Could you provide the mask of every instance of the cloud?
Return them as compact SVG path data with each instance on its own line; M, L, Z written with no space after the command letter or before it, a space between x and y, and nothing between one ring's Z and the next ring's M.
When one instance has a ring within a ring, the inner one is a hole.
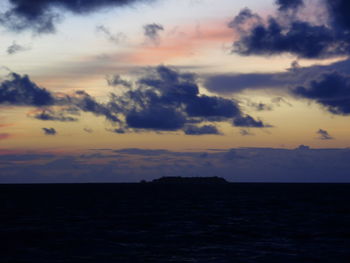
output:
M184 130L185 134L190 135L208 135L213 134L211 135L216 135L220 134L220 133L216 126L212 125L194 126L196 125L188 125L184 127Z
M281 104L285 104L291 107L294 106L290 103L284 98L280 96L277 97L275 97L271 99L271 102L276 105L279 106L281 106Z
M240 129L239 133L240 131L240 135L245 136L250 136L255 135L248 130L246 129Z
M332 140L333 138L333 137L329 135L329 134L326 130L320 129L316 132L319 136L319 139L324 140Z
M294 9L294 10L302 6L303 4L303 0L276 0L276 4L278 5L278 9L281 11L285 11L290 9Z
M116 34L111 33L111 32L108 28L103 25L100 25L96 27L97 32L100 32L105 35L107 39L111 42L115 44L119 44L125 42L126 38L126 36L125 34L120 32Z
M164 28L163 26L159 24L153 23L154 24L150 24L144 25L143 29L144 31L144 36L150 41L156 44L160 43L159 42L159 33L164 30Z
M204 85L208 90L216 93L223 94L237 93L247 89L277 88L283 88L286 84L286 78L288 77L288 73L247 73L243 74L219 74L208 76L205 81Z
M236 149L230 149L228 150L222 154L222 157L224 160L231 161L241 158L243 158L238 154Z
M0 162L9 162L9 164L16 164L16 162L27 162L41 160L45 160L53 158L55 158L55 156L54 154L34 153L29 153L25 152L25 153L20 152L16 154L8 154L0 155Z
M46 182L50 183L79 182L139 182L142 178L148 181L163 176L191 176L195 175L208 176L216 175L233 182L350 182L348 174L350 167L348 160L350 155L350 149L288 149L266 148L247 148L223 149L219 151L201 152L190 152L182 151L174 152L162 149L145 149L134 148L111 151L95 150L93 154L86 154L66 155L50 153L28 153L6 154L0 155L0 183L21 183Z
M250 101L249 99L246 104L247 104L247 106L252 108L257 111L271 111L273 109L272 106L273 105L269 105L265 103L259 102L260 103Z
M257 25L250 33L240 38L240 40L234 43L234 52L244 55L276 55L284 53L289 53L302 58L316 58L329 57L343 55L342 44L337 41L332 31L325 26L312 25L306 22L300 21L295 21L290 24L288 29L284 28L278 21L273 18L270 18L267 25Z
M14 42L7 48L7 52L9 55L13 55L19 52L28 50L28 48L18 44L15 42Z
M56 135L57 132L56 131L54 128L42 128L43 132L44 130L45 135Z
M75 115L79 114L79 111L90 112L98 116L105 116L110 122L118 122L120 121L116 115L102 103L97 102L94 98L84 91L76 91L73 95L61 94L54 94L45 89L40 87L30 80L29 76L25 75L22 76L16 73L12 72L0 83L0 104L4 104L22 106L28 106L41 107L46 106L46 110L45 110L33 117L41 120L64 121L76 121L76 118L65 116L64 113ZM47 107L52 106L56 106L54 105L65 106L66 108L57 113Z
M195 74L183 73L169 67L163 66L159 66L148 71L146 75L138 80L135 87L131 87L121 95L112 94L108 107L112 111L122 115L126 122L125 128L166 131L172 131L184 129L186 124L206 122L213 122L230 121L235 118L241 118L243 114L240 109L237 103L233 100L215 96L209 96L200 94Z
M47 121L51 121L70 122L74 122L78 121L78 119L70 116L66 116L61 112L56 112L50 109L45 109L40 112L33 115L32 117L39 120Z
M299 97L315 101L316 102L326 108L330 112L334 114L346 115L350 115L350 78L348 75L340 74L336 72L322 74L318 79L311 81L305 86L299 86L292 90L293 94Z
M149 106L142 111L133 110L127 113L126 118L126 122L128 126L133 128L140 129L151 129L158 130L173 131L181 129L184 125L186 121L185 115L179 111L174 108L170 107L156 106Z
M105 105L101 103L99 103L92 97L87 93L84 91L80 90L75 92L75 96L66 97L66 101L63 103L66 103L74 105L83 111L88 112L94 113L95 115L99 116L101 115L106 117L106 119L112 122L120 122L119 118Z
M121 86L130 88L132 84L128 81L124 79L122 79L120 75L116 74L114 75L109 75L106 77L108 85L111 86Z
M267 127L271 127L271 125L265 124L260 120L256 120L252 117L249 115L245 115L247 116L241 116L234 119L233 122L234 126L241 127L261 128Z
M197 96L192 99L187 105L186 110L189 116L196 117L201 117L210 119L210 117L217 117L218 119L223 118L231 118L240 115L240 110L237 104L231 100L215 96L200 95L202 96Z
M112 7L125 6L140 2L149 2L152 0L83 0L85 1L77 0L43 0L37 1L15 0L9 0L10 9L0 15L0 23L4 26L11 30L18 31L31 30L37 33L50 33L55 32L55 27L57 22L62 19L62 14L69 12L78 15L85 15Z
M350 6L349 2L346 0L336 0L338 1L330 0L326 0L326 5L329 13L330 19L332 23L334 28L339 28L339 30L349 30L350 28L350 19L348 13L349 15Z
M300 66L296 67L292 65L292 67L283 72L267 73L221 74L214 74L206 76L204 84L206 89L214 93L227 95L241 92L247 90L267 89L271 91L275 91L289 93L292 87L308 85L311 81L322 79L324 75L337 73L344 76L350 75L350 59L344 59L346 60L339 61L326 65L315 65L307 67L302 67ZM275 98L273 103L279 104L283 103L291 106L291 104L284 99L282 101L280 97Z
M195 75L191 73L181 72L173 68L164 66L160 66L153 68L145 69L145 74L133 83L122 80L118 74L108 79L111 85L122 84L125 88L119 94L110 93L110 99L103 103L96 101L94 97L82 90L75 91L73 94L53 93L39 87L26 76L22 76L15 73L10 74L11 79L3 81L0 85L0 103L41 107L46 107L28 114L29 116L45 121L55 121L70 122L79 120L75 117L81 112L89 112L99 116L104 116L115 127L113 132L123 132L144 130L155 131L173 131L184 130L186 135L195 132L194 124L199 124L205 122L213 123L220 122L226 122L243 127L241 122L246 122L249 127L268 127L264 123L244 114L235 100L216 96L209 96L200 93L198 81ZM211 124L197 129L196 133L203 133L220 134ZM54 110L53 106L59 107L58 111Z
M38 87L35 83L31 81L27 75L22 76L13 72L8 75L7 79L0 83L0 104L11 104L15 105L36 106L42 106L51 105L54 103L54 99L51 93L45 89Z
M119 134L125 134L126 133L125 129L121 128L118 128L114 129L105 129L108 131Z
M350 9L350 5L344 0L332 1L334 0L316 1L310 1L309 5L324 5L330 21L323 22L319 19L313 19L318 20L318 24L307 17L302 15L302 6L307 5L301 0L278 0L277 3L279 12L274 16L270 16L266 21L258 15L244 9L237 16L229 26L235 29L240 35L240 39L233 44L233 52L243 55L262 55L266 56L275 55L286 53L292 54L300 58L312 59L316 58L320 59L348 55L350 51L349 36L348 32L350 28L350 24L348 16ZM294 14L290 15L285 12L289 10L293 10Z
M161 149L149 149L131 148L125 148L127 149L114 150L115 153L125 154L132 155L138 155L149 156L167 154L171 153L170 151Z
M228 23L228 27L236 30L240 33L245 33L245 32L247 29L247 24L251 26L252 25L258 24L263 22L262 18L257 14L252 12L250 9L246 8L245 8L241 10L239 14L235 16L233 20Z

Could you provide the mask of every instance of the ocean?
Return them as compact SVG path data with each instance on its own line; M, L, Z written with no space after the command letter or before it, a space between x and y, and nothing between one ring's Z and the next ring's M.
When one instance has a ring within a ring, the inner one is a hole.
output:
M52 184L0 185L0 262L26 262L30 263L53 262L95 263L126 262L201 262L205 263L240 262L254 263L259 262L273 263L350 262L350 184L242 184L238 183L218 184L163 184L140 183L138 184Z

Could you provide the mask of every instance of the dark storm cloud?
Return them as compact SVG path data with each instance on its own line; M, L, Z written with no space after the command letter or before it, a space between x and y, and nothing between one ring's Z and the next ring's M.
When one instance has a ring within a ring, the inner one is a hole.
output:
M143 27L145 37L152 41L153 41L157 42L159 39L159 32L164 30L164 28L163 26L159 24L154 23L152 24L148 24Z
M235 18L236 23L230 23L229 26L237 30L241 35L239 40L234 43L233 47L233 51L243 55L278 55L284 53L289 53L301 58L325 58L349 55L350 49L349 38L350 20L348 16L350 9L350 4L345 0L327 0L316 2L310 2L311 5L324 4L328 12L329 22L321 24L316 24L307 20L307 18L304 19L297 15L290 16L283 12L292 9L296 14L304 3L300 0L279 0L275 2L278 4L279 13L275 16L270 16L266 22L259 16L246 9L242 10Z
M320 76L319 79L311 81L305 86L299 86L292 90L292 91L296 96L314 101L326 108L330 112L334 114L346 115L350 115L350 79L349 75L340 74L336 72L326 73Z
M233 122L234 126L239 127L245 127L258 128L271 127L270 125L262 123L264 122L260 120L255 120L254 118L249 115L245 115L247 116L241 116L234 119Z
M278 9L281 11L283 11L291 9L296 9L301 6L303 5L303 0L276 0L276 4L278 5Z
M0 83L0 104L24 105L27 106L41 106L51 105L55 102L52 94L45 89L39 87L33 82L30 79L27 75L22 76L16 73L11 72L8 76L8 78Z
M187 73L181 73L171 68L163 66L158 66L150 71L147 75L139 79L136 86L129 89L122 96L112 95L109 107L112 111L122 113L125 117L127 128L154 130L167 130L171 131L183 129L186 123L198 123L206 121L212 122L223 121L229 121L235 118L240 118L243 114L235 101L217 96L209 96L200 94L197 82L195 75Z
M240 40L234 43L234 52L244 55L276 55L284 53L289 53L302 58L319 58L337 56L346 54L344 47L346 43L337 39L332 30L323 25L313 25L307 22L301 21L295 21L291 23L287 29L274 18L269 18L267 25L261 24L254 27L247 35L241 36Z
M319 139L324 140L332 140L333 138L333 137L329 135L329 134L326 130L320 129L316 132L319 136Z
M27 106L42 107L44 106L48 108L32 117L42 120L61 121L76 121L77 119L64 114L75 115L79 115L79 111L90 112L96 115L102 115L112 122L119 122L119 120L115 114L102 103L97 102L96 100L84 91L78 91L73 95L63 95L59 96L50 92L34 83L27 75L22 75L12 72L7 77L7 78L0 83L0 104L10 105ZM65 106L68 107L59 111L61 112L55 112L47 106L53 106L55 105Z
M331 21L334 27L338 28L341 30L349 30L350 28L350 20L349 16L350 6L350 2L346 0L326 0L326 4L328 9Z
M212 134L216 135L220 134L220 133L216 126L212 125L194 126L196 125L188 125L184 127L184 130L185 134L190 135L205 135Z
M145 109L141 111L134 110L127 113L126 118L126 122L128 126L133 128L140 129L146 129L163 130L172 131L181 129L184 125L186 121L185 115L179 111L173 108L169 107L158 106L152 107L154 106L150 106Z
M240 111L238 105L234 102L230 100L221 97L201 95L194 98L187 104L186 110L189 116L196 117L211 118L209 117L227 118L231 118L240 115Z
M33 116L36 119L46 121L51 121L70 122L74 122L78 121L78 119L70 116L66 116L61 112L56 112L50 109L46 109L38 113Z
M7 48L7 52L9 55L13 55L19 52L27 50L27 48L23 46L18 44L15 42L14 42Z
M42 0L38 1L18 0L9 0L10 5L10 9L8 10L0 16L0 23L11 30L20 31L30 29L38 33L49 33L55 31L55 25L60 19L62 14L68 11L73 14L84 15L104 9L112 7L125 6L139 2L149 2L152 0Z
M203 126L193 126L205 122L227 122L242 127L268 127L264 123L244 114L235 100L225 98L217 96L200 95L198 81L195 75L190 73L183 73L166 66L159 66L147 69L145 75L133 83L122 80L118 74L109 79L111 85L122 85L126 88L118 95L111 93L109 100L105 103L99 102L83 90L77 91L73 94L51 93L44 89L39 87L26 76L22 76L15 73L10 73L10 78L3 81L0 85L0 103L41 107L43 109L29 113L30 117L45 121L57 121L68 122L77 121L76 117L82 112L88 112L98 116L104 116L114 127L113 132L122 133L141 130L158 131L173 131L182 130L187 134L219 134L215 127L207 123ZM49 106L59 106L57 110Z
M57 132L56 131L54 128L42 128L43 132L44 130L45 135L56 135Z

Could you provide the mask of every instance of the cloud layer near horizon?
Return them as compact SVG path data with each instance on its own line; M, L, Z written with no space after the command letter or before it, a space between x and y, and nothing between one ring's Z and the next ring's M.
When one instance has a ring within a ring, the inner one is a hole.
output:
M210 150L203 152L174 152L166 150L153 150L136 148L115 150L110 149L96 150L80 155L65 155L30 153L6 154L0 156L0 183L58 183L81 182L138 182L144 179L148 181L163 176L219 176L233 182L350 182L348 171L350 167L348 160L350 153L350 149L311 149L305 145L294 150L266 148L243 148L223 150Z

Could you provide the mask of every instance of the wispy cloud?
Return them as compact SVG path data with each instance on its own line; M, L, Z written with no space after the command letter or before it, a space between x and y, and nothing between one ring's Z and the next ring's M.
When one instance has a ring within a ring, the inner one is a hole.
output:
M56 135L57 133L57 131L53 128L42 128L43 131L45 135Z
M120 32L116 33L115 34L110 31L110 29L103 25L100 25L96 27L97 32L99 32L103 34L109 41L115 44L121 44L125 42L127 38L127 37L124 33Z
M317 132L318 136L319 134L319 139L324 140L330 140L334 139L326 130L320 129Z
M159 24L153 23L154 24L150 24L144 25L143 29L144 31L144 36L145 36L147 41L152 43L156 45L159 45L160 41L160 32L165 30L163 26Z
M13 55L19 52L22 52L30 49L31 48L18 44L14 41L7 49L7 53L10 55Z

